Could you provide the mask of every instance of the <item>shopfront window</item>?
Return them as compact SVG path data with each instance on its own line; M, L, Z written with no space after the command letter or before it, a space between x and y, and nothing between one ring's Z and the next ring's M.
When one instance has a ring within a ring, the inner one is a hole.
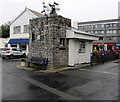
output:
M11 47L17 47L17 44L11 44Z
M26 50L26 44L20 44L20 49L22 50Z

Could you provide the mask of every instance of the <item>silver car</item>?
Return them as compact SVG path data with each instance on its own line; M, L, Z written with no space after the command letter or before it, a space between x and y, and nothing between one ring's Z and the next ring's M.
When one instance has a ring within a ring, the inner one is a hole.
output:
M1 51L1 56L4 60L7 56L8 57L11 59L17 57L25 57L27 55L23 52L21 52L23 51L15 47L11 47L9 48L4 48L2 52Z
M1 54L4 48L0 48L0 57L1 55Z

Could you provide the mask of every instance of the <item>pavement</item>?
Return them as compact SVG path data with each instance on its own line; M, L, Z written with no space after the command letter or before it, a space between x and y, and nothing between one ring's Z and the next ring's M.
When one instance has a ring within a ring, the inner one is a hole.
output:
M91 66L90 65L90 63L85 63L83 64L78 65L80 66L72 67L68 67L54 68L50 68L49 70L49 68L45 70L40 70L37 68L38 69L34 68L25 66L17 65L16 67L21 69L33 71L37 72L50 73L54 73L63 71L68 70L72 70L82 68Z
M91 66L87 66L83 68L72 69L61 71L59 71L55 73L48 73L38 72L17 68L16 66L20 65L20 61L18 60L12 60L6 59L0 61L2 65L2 90L3 88L2 95L2 99L5 100L65 100L64 102L68 100L118 100L118 64L119 66L118 60L111 61L104 64L97 65Z

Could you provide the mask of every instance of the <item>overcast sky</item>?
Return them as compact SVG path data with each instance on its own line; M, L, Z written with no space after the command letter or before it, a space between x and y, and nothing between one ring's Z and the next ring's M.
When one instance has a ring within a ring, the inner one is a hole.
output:
M88 21L99 20L112 19L116 19L118 16L118 3L120 0L0 0L0 25L8 21L10 21L16 18L25 8L25 5L28 8L32 9L36 11L40 12L44 9L43 8L42 2L51 3L55 2L59 3L60 11L57 13L65 17L72 19L72 21L77 21L81 22Z

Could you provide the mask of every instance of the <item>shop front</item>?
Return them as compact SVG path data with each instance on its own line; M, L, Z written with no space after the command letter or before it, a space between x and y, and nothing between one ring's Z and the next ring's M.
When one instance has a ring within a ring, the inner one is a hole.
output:
M29 39L10 39L8 43L8 47L16 47L21 49L27 54L28 53L28 49Z
M106 52L116 52L116 51L119 45L120 48L120 43L116 44L118 43L93 43L93 49L96 48L99 52L101 49L104 50Z

